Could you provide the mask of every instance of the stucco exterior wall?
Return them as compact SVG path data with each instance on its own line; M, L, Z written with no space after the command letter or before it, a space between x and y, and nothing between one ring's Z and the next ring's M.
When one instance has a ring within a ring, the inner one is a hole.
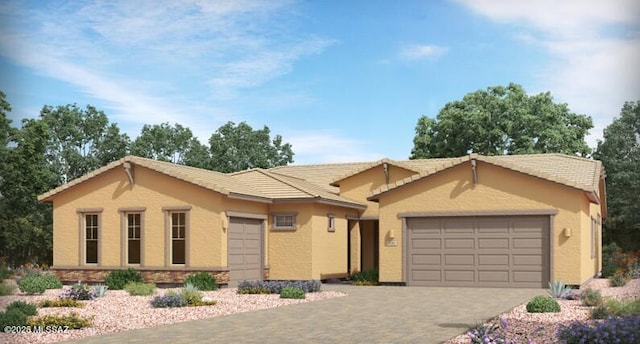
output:
M165 213L162 207L191 207L189 229L187 235L187 267L218 267L226 264L221 245L223 241L220 213L222 196L193 185L144 168L140 166L135 166L135 184L131 186L124 171L117 167L58 195L54 201L54 266L88 266L79 262L80 253L84 248L80 244L80 216L76 211L88 208L101 208L100 216L101 222L99 237L99 267L124 267L121 261L121 253L127 243L121 239L121 208L144 207L144 227L142 231L142 267L165 267Z
M313 279L318 279L341 278L347 276L347 238L348 234L347 225L347 221L344 211L339 208L318 204L314 206L313 227L313 243L312 248L313 270ZM328 214L332 214L335 218L335 231L328 231Z
M351 220L350 237L350 269L349 273L352 273L356 271L361 271L361 229L359 221L355 220Z
M269 278L277 280L294 280L311 279L313 274L312 257L312 251L313 219L314 213L313 204L308 203L306 204L273 204L270 209L269 223L267 228L269 242L268 251L270 270ZM297 212L295 230L276 230L272 229L273 214L278 212Z
M384 170L382 166L376 166L376 167L350 177L340 182L340 195L347 198L360 202L367 205L367 209L361 214L362 217L377 218L379 214L378 203L367 201L367 197L371 196L371 192L386 184ZM389 165L389 182L393 183L415 174L415 172L394 166Z
M581 269L581 251L583 247L581 232L583 227L582 218L584 196L582 192L571 188L481 162L477 164L478 185L473 185L471 165L467 163L452 168L382 195L380 199L380 280L384 282L401 282L403 267L403 236L402 219L397 215L404 212L443 212L456 211L460 212L483 211L528 210L556 209L557 213L553 218L551 251L553 256L552 273L551 279L561 279L570 284L580 284L585 282L584 274ZM394 231L398 246L386 246L385 242L390 231ZM568 237L563 235L563 228L570 228L575 235Z

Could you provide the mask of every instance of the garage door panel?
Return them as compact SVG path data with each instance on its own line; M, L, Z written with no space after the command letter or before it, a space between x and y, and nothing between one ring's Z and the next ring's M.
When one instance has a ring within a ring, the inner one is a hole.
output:
M475 278L475 272L472 270L446 270L445 273L445 282L466 282L470 283L474 282Z
M444 248L447 249L473 249L475 245L475 243L474 239L470 239L446 238Z
M492 216L490 217L469 217L461 218L451 217L408 219L407 226L408 236L407 283L411 285L448 286L477 286L498 287L502 286L523 287L546 287L549 277L548 264L549 216Z
M440 282L442 278L441 274L441 270L415 270L412 272L412 276L413 280L418 281L431 281Z
M472 255L452 254L449 254L445 255L445 265L449 266L450 265L473 265L474 263L475 257L476 256Z
M441 263L441 256L439 255L412 255L412 262L414 266L421 265L440 265Z
M487 282L496 283L494 282L503 283L509 283L509 271L501 270L479 270L478 273L478 282Z
M509 249L509 240L506 238L479 238L478 241L478 247L481 249Z
M479 256L478 254L478 264L481 265L496 265L507 266L509 263L509 254L495 255L480 254Z
M437 238L438 239L420 239L418 238L413 240L411 244L413 249L439 249L441 246L441 239Z

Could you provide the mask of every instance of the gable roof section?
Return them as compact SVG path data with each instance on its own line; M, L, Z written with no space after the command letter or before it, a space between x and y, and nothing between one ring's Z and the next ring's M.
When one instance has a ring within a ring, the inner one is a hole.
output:
M323 164L307 165L291 165L275 167L268 170L270 172L305 180L318 186L329 192L337 194L339 193L339 188L331 185L334 180L340 176L346 175L352 171L362 168L364 166L371 164L370 162L358 162L354 163Z
M369 170L377 167L381 165L386 164L402 168L406 170L412 171L418 173L419 170L399 161L396 161L386 158L373 162L360 165L354 169L349 171L345 174L339 176L332 181L330 185L335 186L339 186L340 182L351 177Z
M553 182L584 191L592 201L599 204L600 200L598 194L600 178L603 168L600 161L555 153L553 154L513 155L501 156L486 156L475 154L459 158L443 159L414 160L413 165L424 168L420 173L397 182L380 188L372 193L368 200L378 200L380 195L403 186L425 178L442 171L470 160L476 160Z
M111 163L38 196L38 201L49 201L58 194L108 171L121 166L125 163L131 163L135 166L138 165L152 170L207 189L213 191L229 196L245 196L255 198L257 200L270 201L266 196L258 192L253 188L235 180L230 176L226 174L218 172L165 162L134 156L127 156Z
M243 182L251 186L268 197L272 198L274 203L278 203L292 201L300 201L309 200L361 209L367 208L366 206L360 203L327 191L323 188L317 185L299 178L273 173L269 171L261 169L253 169L232 174L233 178Z

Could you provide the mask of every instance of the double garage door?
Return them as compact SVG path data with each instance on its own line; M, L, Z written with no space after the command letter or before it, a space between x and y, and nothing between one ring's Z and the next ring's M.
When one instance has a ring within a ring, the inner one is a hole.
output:
M407 284L419 286L465 286L546 288L550 274L549 265L549 216L481 216L477 217L425 217L407 219Z
M235 217L231 217L229 221L228 232L228 257L229 279L229 287L235 287L239 281L246 280L262 280L262 239L262 229L263 219L258 219Z

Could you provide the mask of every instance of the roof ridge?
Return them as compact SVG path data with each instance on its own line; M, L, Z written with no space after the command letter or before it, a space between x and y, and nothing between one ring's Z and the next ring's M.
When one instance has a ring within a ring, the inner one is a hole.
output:
M309 195L313 197L321 197L321 196L317 194L313 194L303 189L299 186L294 185L291 183L283 179L281 175L277 176L270 172L266 170L259 170L257 171L280 182L285 184L299 191Z
M275 170L284 169L290 167L306 167L327 166L338 166L353 165L371 163L371 161L362 161L358 162L354 162L332 163L326 163L302 164L298 165L294 164L288 165L278 166L267 169L269 170Z

